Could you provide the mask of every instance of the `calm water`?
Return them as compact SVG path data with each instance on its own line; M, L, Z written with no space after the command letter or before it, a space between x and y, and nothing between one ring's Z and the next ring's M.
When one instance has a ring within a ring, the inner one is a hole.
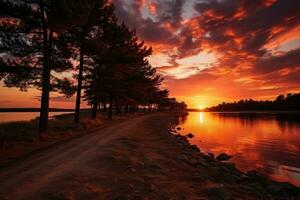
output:
M29 121L36 118L37 117L39 117L39 112L0 112L0 123L7 122L24 121ZM50 112L49 115L51 117L58 115L67 114L72 112Z
M195 136L190 142L196 144L202 151L217 154L225 152L234 156L230 161L236 164L237 168L243 171L256 170L268 175L275 180L291 182L296 185L300 186L300 121L299 114L250 113L218 113L196 112L192 112L186 117L181 119L182 134L192 132Z

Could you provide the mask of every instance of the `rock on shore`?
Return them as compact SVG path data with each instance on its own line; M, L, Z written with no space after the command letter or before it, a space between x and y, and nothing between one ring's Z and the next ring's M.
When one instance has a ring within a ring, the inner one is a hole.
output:
M222 153L220 154L215 158L219 161L226 161L232 158L232 156L225 153Z

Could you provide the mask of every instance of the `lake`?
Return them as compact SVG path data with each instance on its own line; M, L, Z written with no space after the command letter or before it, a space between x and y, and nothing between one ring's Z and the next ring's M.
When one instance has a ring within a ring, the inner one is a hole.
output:
M241 113L235 112L221 113L199 112L190 112L188 116L180 118L181 134L193 133L195 137L189 141L196 145L204 152L210 152L216 155L223 152L230 154L234 156L230 161L236 164L237 168L243 171L256 170L265 174L274 180L288 182L300 186L300 113L285 113L259 112Z
M39 112L0 112L0 123L10 122L21 121L29 121L36 118L37 117L39 117ZM54 116L59 115L71 113L73 112L49 112L49 116L50 118Z

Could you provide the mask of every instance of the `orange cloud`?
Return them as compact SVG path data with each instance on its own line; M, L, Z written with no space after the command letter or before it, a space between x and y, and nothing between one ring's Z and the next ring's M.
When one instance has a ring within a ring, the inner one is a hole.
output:
M153 47L153 54L150 58L151 64L164 76L165 80L163 87L168 88L173 96L186 101L192 107L197 106L198 100L209 106L224 101L236 100L242 98L271 99L281 93L296 92L300 91L299 81L300 73L300 19L299 15L300 1L288 0L265 0L261 1L243 0L221 1L198 1L194 0L188 1L178 0L174 1L152 0L130 0L126 1L114 0L116 8L116 13L120 21L124 21L130 28L135 28L140 39L145 41L146 45ZM213 59L209 56L200 57L204 54L213 55ZM188 16L187 13L194 13Z
M154 3L150 3L148 7L149 11L150 14L155 15L157 14L157 5Z

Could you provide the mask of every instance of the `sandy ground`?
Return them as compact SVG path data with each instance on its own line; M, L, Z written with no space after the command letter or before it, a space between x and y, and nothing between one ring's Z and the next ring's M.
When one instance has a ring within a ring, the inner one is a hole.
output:
M258 181L250 182L251 177L231 169L232 165L218 163L203 155L194 147L186 145L184 140L170 134L168 128L172 117L168 114L156 113L137 117L106 127L91 134L85 135L57 145L25 158L15 163L0 169L0 199L24 199L28 200L43 199L61 200L66 199L112 199L116 200L127 199L151 199L155 200L168 199L255 199L277 197L267 191L272 190L278 191L280 198L285 191L287 196L296 194L298 190L288 185L284 191L276 185L269 185L262 183L268 187L261 187ZM243 179L248 180L243 183Z

